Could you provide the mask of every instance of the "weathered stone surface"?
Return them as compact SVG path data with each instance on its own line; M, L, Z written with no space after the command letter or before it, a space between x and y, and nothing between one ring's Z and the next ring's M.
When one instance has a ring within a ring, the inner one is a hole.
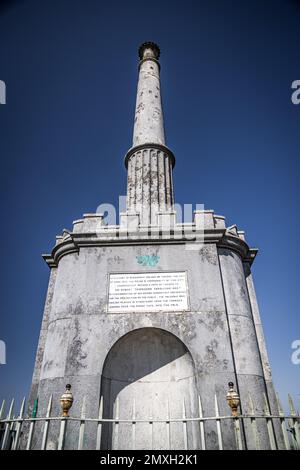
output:
M105 417L152 419L182 418L184 405L186 418L199 416L198 395L201 396L204 417L216 416L216 396L221 416L231 414L226 399L229 381L233 381L241 397L241 412L250 412L248 396L250 392L257 414L264 411L264 393L272 411L276 412L276 402L250 267L258 250L248 248L244 234L235 225L226 228L224 217L215 215L212 210L195 211L193 223L176 223L172 175L175 158L165 144L159 80L159 48L150 42L140 48L140 71L137 97L133 144L125 159L128 170L127 209L120 217L120 226L105 226L102 214L86 214L74 223L72 232L65 230L57 239L51 254L43 255L51 271L30 399L32 404L35 398L39 398L39 416L45 416L49 397L53 395L52 416L60 414L59 399L67 383L71 383L74 400L70 415L80 417L83 398L86 397L86 418L97 418L100 400L104 399ZM187 277L188 311L169 310L110 313L108 309L109 275L125 273L151 273L156 272L184 272ZM156 424L151 440L151 423L137 424L134 443L131 426L120 424L118 441L109 424L103 427L102 448L179 449L183 447L182 423L170 425L171 443L166 432L166 424ZM222 427L224 449L236 448L233 420L223 420ZM206 445L209 450L219 448L216 422L208 421L205 425ZM68 421L65 448L77 448L79 423ZM188 449L200 448L198 424L187 423ZM95 449L96 423L86 425L84 449ZM269 446L266 425L264 418L258 426L261 449ZM48 448L57 448L58 421L50 425ZM246 424L242 430L244 446L255 448L250 425ZM33 447L38 448L41 442L41 424L37 423ZM278 447L282 447L280 424L275 429Z
M55 285L52 296L50 312L47 310L48 327L45 341L38 394L41 402L46 404L51 392L62 393L65 383L70 381L76 401L80 401L83 395L87 395L87 401L96 403L93 409L96 417L101 393L105 395L105 402L110 399L104 384L100 393L101 376L103 381L103 365L119 340L132 332L145 331L146 339L152 330L162 335L171 334L189 353L194 369L194 394L201 394L205 416L214 415L214 393L218 395L220 407L225 415L229 412L226 401L227 383L234 380L243 396L252 388L254 393L262 395L266 388L242 263L239 254L223 248L218 249L215 243L204 244L200 250L188 251L184 243L165 243L161 244L88 246L62 257L58 265ZM190 311L177 313L170 312L107 314L107 302L109 273L138 272L151 272L156 271L187 271ZM156 380L152 382L150 373L147 400L144 393L137 393L136 410L142 409L138 398L143 396L143 403L152 403L158 390ZM216 430L212 423L207 423L208 448L215 448L217 444ZM169 387L170 394L169 398L177 410L183 396L187 398L191 395L182 389L179 395ZM159 260L155 267L144 266L138 263L138 258L143 255L155 256ZM132 405L129 399L122 399L122 413L130 413ZM192 449L198 438L192 425L189 433ZM228 428L226 446L231 449L235 445ZM181 446L181 437L175 434L174 446ZM194 405L186 410L193 417L197 410ZM123 446L130 447L130 443L124 434ZM154 361L153 368L154 378L159 376ZM76 428L73 424L69 436L76 435ZM92 439L85 444L92 447ZM147 434L146 426L141 435ZM168 397L162 389L162 397ZM115 398L119 395L115 389ZM151 341L147 347L151 349ZM153 347L153 355L157 348ZM138 445L143 447L142 441Z

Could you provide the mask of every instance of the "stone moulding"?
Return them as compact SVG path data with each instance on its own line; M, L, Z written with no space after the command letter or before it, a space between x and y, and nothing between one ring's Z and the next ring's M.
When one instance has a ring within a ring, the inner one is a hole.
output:
M114 227L113 233L109 232L109 227L105 227L102 231L98 232L78 233L67 233L55 246L50 254L43 254L43 258L50 268L57 267L60 260L63 256L73 253L79 253L80 248L90 247L105 246L140 245L151 244L155 245L160 244L174 244L199 243L199 239L197 239L197 231L189 224L186 228L182 225L176 225L174 229L169 231L167 237L163 230L151 228L151 238L148 230L138 230L133 233L128 234L118 227ZM204 244L214 243L217 247L226 249L238 253L241 257L242 261L252 264L258 250L249 248L248 244L241 238L226 229L211 229L204 229L204 235L203 240ZM182 233L184 228L185 233Z
M137 152L146 149L156 149L161 151L168 155L171 161L172 167L173 169L175 165L175 157L172 151L166 146L161 144L155 143L142 143L144 144L134 146L134 147L130 148L125 156L124 162L125 164L126 169L127 169L129 160L132 155Z

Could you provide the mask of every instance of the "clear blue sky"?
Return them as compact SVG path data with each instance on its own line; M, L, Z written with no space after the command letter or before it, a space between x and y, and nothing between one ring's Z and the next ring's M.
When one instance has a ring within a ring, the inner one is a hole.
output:
M176 201L182 203L204 203L206 208L226 216L228 225L236 223L240 230L245 230L249 244L260 249L253 270L275 384L282 397L290 390L295 398L300 390L300 367L291 363L291 342L300 338L299 302L299 163L300 107L291 103L291 82L300 78L299 46L300 42L300 3L294 0L204 1L132 1L20 0L0 3L0 78L7 84L7 104L0 107L1 179L1 315L0 338L7 343L7 365L0 365L0 397L27 395L30 384L49 272L40 254L50 251L58 234L84 213L94 212L99 204L105 202L117 204L118 194L125 194L127 178L122 158L131 144L137 73L137 49L141 42L152 40L161 46L161 76L167 140L177 159L174 175Z

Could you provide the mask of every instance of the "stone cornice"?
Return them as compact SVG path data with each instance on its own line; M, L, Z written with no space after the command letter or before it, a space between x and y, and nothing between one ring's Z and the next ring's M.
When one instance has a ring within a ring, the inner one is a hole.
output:
M79 252L79 248L76 244L73 239L72 234L70 234L65 238L53 248L51 254L46 254L42 255L44 259L50 268L55 267L57 267L59 262L62 257L68 254L76 252Z
M169 238L165 237L166 232L157 228L157 230L152 228L151 237L149 235L147 230L139 230L129 235L117 226L111 233L107 227L98 232L80 233L69 233L59 241L53 249L51 253L42 256L50 268L57 267L60 260L63 256L73 253L78 253L81 248L103 246L109 246L140 245L151 244L155 245L197 243L201 243L201 238L197 237L197 232L192 224L188 226L180 225L176 225L173 230L169 230ZM226 229L211 229L204 230L204 244L214 243L217 247L230 250L239 254L244 262L252 263L257 253L257 249L250 249L245 241L230 232Z
M143 143L143 144L135 146L129 149L126 155L124 160L126 169L128 166L128 161L131 156L135 153L142 150L147 149L156 149L161 151L165 153L169 156L171 160L172 165L173 169L175 165L175 157L172 151L166 146L161 144L155 143Z

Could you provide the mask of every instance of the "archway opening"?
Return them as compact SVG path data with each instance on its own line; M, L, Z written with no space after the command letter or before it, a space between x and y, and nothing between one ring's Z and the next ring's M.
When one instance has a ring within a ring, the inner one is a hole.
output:
M106 449L182 449L185 445L184 439L188 438L188 447L192 449L197 445L198 433L196 426L189 422L185 432L183 423L168 422L169 419L183 419L184 413L188 417L194 417L198 414L197 403L197 395L194 364L190 353L183 343L174 335L164 330L156 328L142 328L131 332L122 337L113 345L106 358L102 372L101 393L104 405L104 417L125 420L146 420L146 422L107 424L103 425L101 448ZM165 420L159 423L155 420Z

